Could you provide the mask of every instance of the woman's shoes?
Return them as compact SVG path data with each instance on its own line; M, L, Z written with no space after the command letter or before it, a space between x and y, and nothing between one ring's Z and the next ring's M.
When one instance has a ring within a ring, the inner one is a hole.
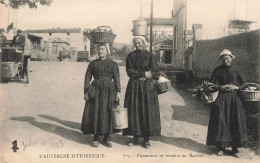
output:
M223 156L224 152L221 150L217 152L216 155L219 156Z
M108 147L112 147L112 144L110 140L108 139L103 139L103 144Z
M137 144L138 144L138 137L134 137L131 141L129 141L127 145L129 146L133 146ZM144 141L143 147L147 149L149 149L151 146L149 142L149 138L145 138Z
M111 141L108 140L110 139L103 139L103 140L102 144L108 147L112 147L112 145ZM96 140L92 142L92 146L94 147L98 147L99 145L99 141L96 141Z
M150 149L151 145L150 145L149 141L144 141L144 148L149 149Z
M137 144L138 144L138 139L139 138L135 137L134 138L126 144L129 146L133 146Z
M232 156L237 157L235 158L240 158L238 149L236 148L232 148L232 153L231 151ZM224 150L226 149L223 148L218 149L218 152L215 154L218 156L223 156L224 154Z
M93 147L98 147L99 146L99 142L97 141L93 141L92 144Z
M218 156L223 156L224 154L224 152L225 148L218 148L218 152L215 154Z
M240 158L238 149L236 148L232 148L232 155L237 158Z

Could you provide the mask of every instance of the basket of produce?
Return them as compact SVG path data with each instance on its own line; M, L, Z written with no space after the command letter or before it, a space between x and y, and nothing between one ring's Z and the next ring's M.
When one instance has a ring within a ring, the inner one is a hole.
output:
M200 97L202 101L206 103L210 103L214 102L217 98L219 91L214 91L216 92L211 92L208 94L206 93L204 94Z
M116 36L117 35L113 34L111 27L107 26L100 26L96 28L91 31L91 38L92 40L95 44L106 43L112 44Z
M168 78L164 73L160 72L160 74L159 81L158 79L155 83L156 89L158 94L161 94L166 92L170 90L171 86L171 80L168 79Z
M245 83L244 86L245 84L245 89L241 90L240 89L240 94L243 100L248 101L260 101L260 96L259 85L255 83Z
M196 96L199 100L200 102L205 103L211 103L215 101L216 101L216 100L218 96L219 91L216 90L211 87L213 86L210 86L208 82L205 81L200 85L191 89L188 89L190 93L194 96Z

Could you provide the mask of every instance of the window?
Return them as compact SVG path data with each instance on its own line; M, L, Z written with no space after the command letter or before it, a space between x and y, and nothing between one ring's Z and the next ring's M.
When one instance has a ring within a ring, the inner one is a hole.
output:
M57 54L57 45L53 45L52 50L53 53Z
M171 51L168 51L168 50L163 53L165 53L164 58L165 56L165 64L171 64L172 59L172 55Z

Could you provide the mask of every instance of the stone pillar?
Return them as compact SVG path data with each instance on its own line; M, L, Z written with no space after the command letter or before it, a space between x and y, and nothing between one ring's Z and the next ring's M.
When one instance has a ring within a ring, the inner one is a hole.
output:
M197 44L197 40L201 39L202 35L202 24L193 24L192 28L193 32L193 46L194 48L192 62L192 68L194 76L196 76L196 52Z

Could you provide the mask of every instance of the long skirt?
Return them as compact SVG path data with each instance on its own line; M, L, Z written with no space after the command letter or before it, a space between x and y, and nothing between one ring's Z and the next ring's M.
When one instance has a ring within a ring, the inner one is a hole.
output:
M219 93L218 97L213 105L210 116L209 124L208 129L207 141L206 144L216 146L217 148L236 147L245 147L248 141L247 134L246 120L245 113L241 101L237 96L237 92L235 91L231 91L233 92L225 92L227 93L221 92Z
M112 113L113 103L115 99L115 89L113 81L108 79L99 79L101 80L97 80L93 81L91 85L94 89L94 94L92 90L92 94L91 92L92 96L88 101L86 101L82 119L81 130L84 134L93 134L102 135L106 134L113 133L112 124Z
M129 127L127 129L123 130L123 135L144 136L151 136L160 135L161 133L161 127L159 107L158 95L156 90L154 84L151 83L151 80L143 80L130 78L127 87L125 96L124 107L129 109L128 110L128 123Z

